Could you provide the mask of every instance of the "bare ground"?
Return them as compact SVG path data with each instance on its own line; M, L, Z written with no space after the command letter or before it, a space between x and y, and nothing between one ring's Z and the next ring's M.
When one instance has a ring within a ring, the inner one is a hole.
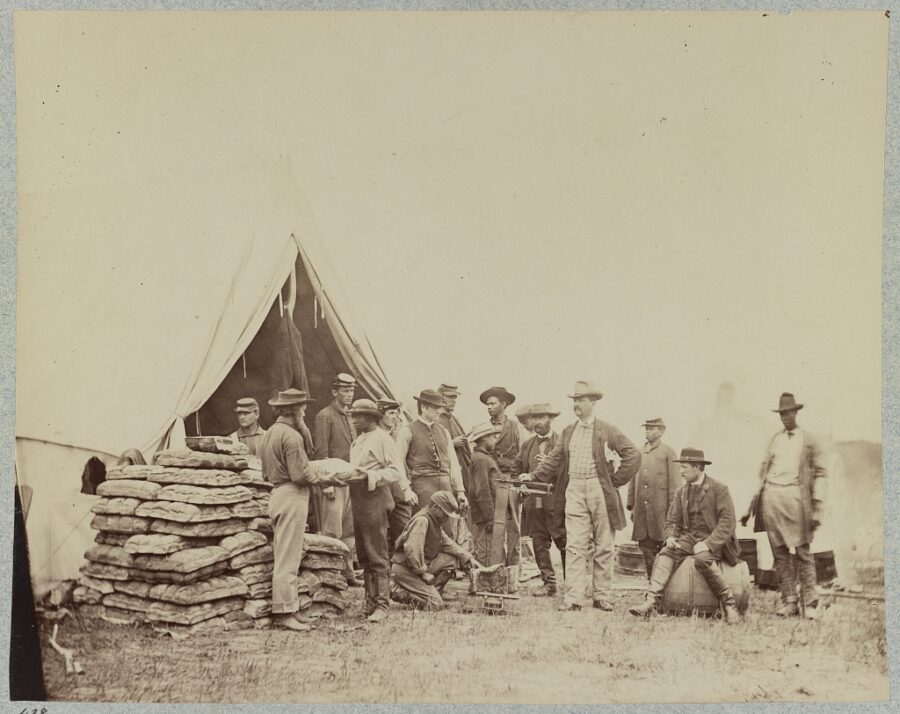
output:
M86 673L67 676L62 659L44 644L45 678L51 700L119 702L239 702L628 703L728 701L869 701L889 698L883 601L838 600L818 622L776 618L776 594L754 590L750 608L742 624L730 627L715 619L655 616L648 623L628 615L627 608L641 599L640 591L617 591L616 612L557 613L558 600L523 596L519 616L498 616L461 612L459 602L440 614L393 609L386 623L368 626L361 616L361 590L355 590L353 607L343 619L322 622L314 632L252 631L196 635L180 642L146 628L117 626L76 616L65 620L58 635L61 645L75 649ZM462 583L450 583L455 592L463 592Z

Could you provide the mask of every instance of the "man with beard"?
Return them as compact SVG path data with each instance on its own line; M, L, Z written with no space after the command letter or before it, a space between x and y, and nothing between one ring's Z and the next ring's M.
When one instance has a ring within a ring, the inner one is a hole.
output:
M644 422L646 442L642 450L640 469L628 486L627 509L632 512L633 529L632 538L638 545L643 554L648 580L651 575L654 561L663 544L664 538L665 520L676 491L681 484L676 469L676 455L673 449L660 440L666 428L663 418L654 418Z
M491 423L500 429L493 455L504 478L515 477L516 462L523 439L518 425L506 415L506 409L515 402L516 397L503 387L494 386L481 393L480 401L487 406ZM517 565L520 561L519 541L521 534L520 498L517 490L510 488L509 495L510 511L512 515L507 524L507 541L516 544L507 556L507 565Z
M315 416L315 459L338 458L349 462L351 444L357 435L349 413L357 384L356 379L351 375L342 372L333 379L332 390L333 401ZM340 539L354 552L353 521L350 503L349 486L327 486L316 490L320 530L323 535ZM344 574L348 585L356 587L363 585L355 577L352 567L352 554L347 560Z
M479 562L468 552L458 546L447 534L444 528L444 521L459 516L459 506L452 494L446 491L437 491L431 495L428 505L414 515L398 539L392 559L391 575L393 580L391 596L395 601L426 610L439 610L444 608L443 589L457 568L481 568Z
M273 484L269 505L269 514L273 527L274 566L272 580L272 609L274 625L296 631L309 631L311 627L295 619L299 606L297 576L303 553L303 544L309 500L309 474L308 461L298 426L302 422L307 404L312 401L305 392L294 389L279 392L276 398L268 401L276 416L276 421L263 437L259 451L263 478Z
M388 543L389 553L392 554L396 540L402 532L410 518L414 507L418 505L418 498L412 490L403 465L401 463L399 479L395 482L390 484L390 493L393 503L388 515ZM377 401L377 406L382 415L380 427L388 433L396 444L403 424L400 412L401 404L393 399L383 398Z
M388 616L390 583L389 576L388 511L392 503L389 486L400 479L401 468L393 439L378 426L382 416L375 403L367 398L353 402L350 412L358 435L350 447L350 462L368 478L349 484L358 560L364 572L365 613L370 622L380 622Z
M543 589L535 594L539 596L554 596L557 592L556 575L550 558L550 543L555 543L560 552L565 578L566 556L566 534L563 526L554 519L552 497L532 495L524 499L524 511L523 522L528 524L528 534L531 538L535 558L543 583ZM561 413L553 409L549 403L539 403L531 406L528 416L535 435L523 443L514 468L515 473L532 472L540 466L558 442L558 434L552 429L551 421ZM554 477L550 482L556 487Z
M816 619L817 613L816 568L810 544L823 516L827 483L826 461L819 439L808 431L798 427L796 417L803 404L796 402L793 393L782 393L777 410L784 428L774 435L768 447L759 472L760 485L747 513L740 519L743 526L755 514L754 532L766 530L774 557L774 568L779 578L782 602L778 610L780 616L798 615L797 572L798 568L805 618Z
M571 395L577 421L564 429L559 439L547 458L531 473L522 475L523 480L535 479L546 483L557 478L554 505L557 521L563 513L565 520L567 562L567 592L561 610L581 610L586 591L587 562L586 555L589 545L593 541L592 586L593 606L604 611L612 611L612 577L615 530L626 527L625 515L618 488L628 483L640 465L640 451L620 430L594 416L595 403L604 395L591 382L577 381ZM614 469L608 454L609 449L621 458L619 469Z
M700 573L719 602L727 624L734 624L740 621L734 595L723 579L717 563L723 560L731 565L736 565L739 559L740 551L735 535L735 520L733 504L727 486L705 474L705 467L710 464L701 449L684 448L678 461L684 485L680 486L666 520L666 542L656 558L644 603L628 611L635 616L647 617L656 609L670 579L681 563L689 556L693 556L693 567Z

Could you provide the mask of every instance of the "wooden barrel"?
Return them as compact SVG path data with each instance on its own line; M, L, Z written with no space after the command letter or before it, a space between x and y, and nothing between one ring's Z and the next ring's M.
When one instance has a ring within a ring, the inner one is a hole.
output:
M814 554L817 584L823 586L828 585L834 581L837 577L836 565L833 551L823 551Z
M751 538L749 539L739 539L740 553L740 559L747 563L751 577L755 578L758 570L757 549L757 543L756 539Z
M623 574L633 574L646 575L646 571L643 554L637 544L633 542L618 544L616 548L615 568L616 572Z
M661 604L661 611L670 613L689 614L696 612L702 614L715 614L719 608L719 604L703 577L694 566L694 558L690 556L685 559L672 576L664 593ZM723 562L711 566L719 568L723 578L734 596L738 610L744 613L749 605L750 593L750 580L749 569L745 561L739 561L735 567Z

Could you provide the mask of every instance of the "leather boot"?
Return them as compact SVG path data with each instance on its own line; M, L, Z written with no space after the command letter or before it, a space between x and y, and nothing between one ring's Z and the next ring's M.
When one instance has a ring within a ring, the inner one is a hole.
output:
M661 599L666 586L675 568L675 561L665 555L658 555L656 559L644 603L629 610L632 615L646 617L656 610Z
M377 589L375 585L375 580L374 575L368 572L364 572L365 607L364 610L365 617L371 615L375 608L375 601L377 593Z
M798 599L787 599L783 600L781 605L777 608L776 615L783 617L787 617L795 615L799 615Z
M735 599L729 587L727 588L719 595L719 600L726 624L738 624L740 621L740 614L737 608Z
M388 615L390 582L388 577L381 577L371 574L371 583L373 588L372 599L373 606L371 612L368 613L368 621L374 623L383 621Z

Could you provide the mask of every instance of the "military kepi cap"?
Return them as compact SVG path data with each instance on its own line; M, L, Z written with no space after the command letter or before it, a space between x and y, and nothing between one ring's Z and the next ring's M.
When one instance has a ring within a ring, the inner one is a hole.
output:
M357 380L352 375L345 373L338 373L331 384L332 388L353 387L358 387Z
M234 411L238 413L247 413L260 410L259 409L258 401L253 398L247 397L245 398L237 399Z
M665 428L666 426L663 418L659 417L648 419L643 422L642 426L647 427L658 427Z
M460 394L457 386L442 383L438 388L437 391L444 395L453 396L459 396Z

